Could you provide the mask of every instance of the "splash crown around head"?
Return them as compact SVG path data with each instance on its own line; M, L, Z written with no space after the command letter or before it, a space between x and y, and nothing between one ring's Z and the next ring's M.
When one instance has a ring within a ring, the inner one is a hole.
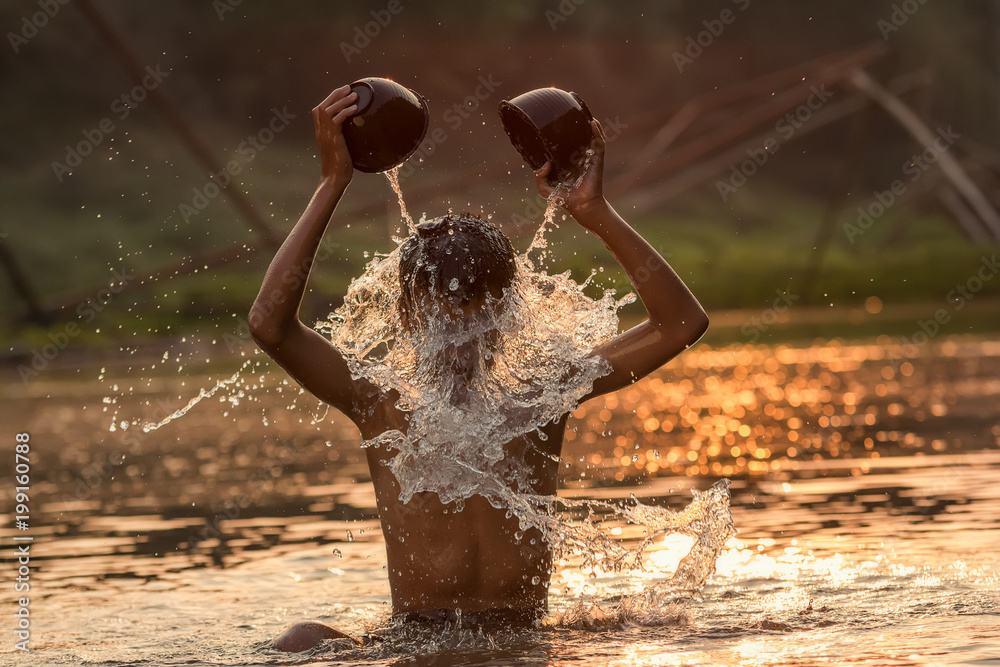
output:
M419 223L412 234L399 248L400 317L407 328L441 313L448 319L460 319L502 303L507 293L513 287L516 271L515 252L507 237L491 222L469 214L445 216Z

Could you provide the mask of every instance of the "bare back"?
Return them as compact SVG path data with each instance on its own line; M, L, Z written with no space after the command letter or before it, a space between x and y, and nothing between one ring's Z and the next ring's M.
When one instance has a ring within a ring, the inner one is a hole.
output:
M536 529L529 529L517 540L518 522L506 509L493 507L482 495L467 498L460 512L455 505L443 505L434 492L418 493L405 504L399 500L400 487L388 464L394 453L383 448L367 448L367 454L386 546L394 612L447 609L477 612L500 609L523 611L534 620L545 612L552 554ZM537 483L532 493L550 495L555 493L558 463L548 455L561 449L566 420L543 426L544 440L535 433L518 438L505 446L506 455L524 459ZM407 415L395 407L393 397L387 395L380 398L370 416L358 424L364 438L372 438L390 429L407 430Z

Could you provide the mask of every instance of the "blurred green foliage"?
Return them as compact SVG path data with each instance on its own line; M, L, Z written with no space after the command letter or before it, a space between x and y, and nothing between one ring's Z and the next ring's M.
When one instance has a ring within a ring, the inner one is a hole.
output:
M234 180L280 233L288 232L310 195L318 172L308 111L332 86L370 74L395 76L427 95L438 125L443 111L460 102L480 75L495 74L505 85L430 158L404 186L404 193L493 165L507 165L508 172L472 187L422 197L419 211L435 216L451 206L496 214L501 222L532 196L531 180L496 123L496 101L538 85L557 85L581 92L598 114L631 118L648 109L669 108L696 94L833 52L884 40L891 50L872 70L882 79L927 67L934 83L908 100L933 124L954 124L965 144L989 152L999 148L1000 3L990 0L925 4L885 40L879 26L900 3L845 0L835 3L754 0L685 74L677 73L670 55L733 2L546 0L470 4L456 0L402 3L403 10L349 62L342 47L389 2L240 2L220 15L217 3L188 0L169 3L97 1L127 36L145 62L171 70L163 86L222 162L235 157L239 141L263 127L273 108L287 108L298 117ZM8 45L0 62L5 94L0 114L8 131L0 161L3 239L45 300L102 283L114 268L149 269L196 253L251 241L249 229L222 197L186 222L177 210L208 178L149 102L140 103L124 120L114 116L110 104L131 87L119 64L72 2L15 53ZM777 289L800 286L847 133L842 123L809 138L776 157L740 194L724 204L709 182L632 220L663 253L709 309L764 307ZM969 245L941 209L917 204L896 207L852 247L839 229L819 272L813 302L846 305L877 294L884 302L939 301L953 284L966 279L988 249ZM153 335L180 329L225 330L249 308L269 258L263 252L223 269L161 283L118 299L101 316L101 334L88 329L80 341L117 331ZM364 251L388 250L393 198L381 177L358 175L342 209L369 204L382 213L351 218L351 229L336 230L338 247L332 258L314 272L308 315L320 317L365 265ZM851 219L850 211L899 175L899 166L915 149L910 137L884 118L877 123L840 224ZM553 270L571 269L581 281L594 266L605 266L598 282L627 292L628 285L600 244L567 223L558 231ZM51 165L104 118L113 118L115 128L72 175L58 180ZM24 326L22 307L5 276L0 281L6 339L29 342L46 330ZM38 6L20 1L0 7L0 25L14 32ZM622 159L644 138L629 137L608 152ZM1000 280L987 285L982 295L1000 295Z

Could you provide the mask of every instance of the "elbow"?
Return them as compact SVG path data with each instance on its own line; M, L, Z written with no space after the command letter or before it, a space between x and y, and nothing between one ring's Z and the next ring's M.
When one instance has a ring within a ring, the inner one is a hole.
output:
M706 332L709 326L709 319L707 314L700 306L696 306L693 310L679 317L675 316L668 321L662 319L658 320L651 317L649 321L656 329L662 332L675 342L682 344L685 349L695 344Z
M698 323L697 332L692 342L697 342L707 331L709 327L709 319L706 313L702 312L702 315Z
M252 338L262 350L268 352L276 348L280 345L282 337L280 330L272 324L255 303L249 313L247 321L249 332Z
M687 346L689 347L701 339L708 329L709 325L709 319L707 313L699 307L697 311L686 323L686 327L689 332Z

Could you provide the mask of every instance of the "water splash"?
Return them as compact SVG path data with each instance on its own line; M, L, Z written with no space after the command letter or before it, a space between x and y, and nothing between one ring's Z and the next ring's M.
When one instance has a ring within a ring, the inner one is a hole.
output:
M561 182L556 184L546 200L546 207L542 221L524 255L525 260L534 268L536 264L530 260L530 254L536 249L541 251L538 258L538 268L542 267L547 256L548 240L544 237L548 231L559 226L555 222L555 215L557 208L565 205L566 199L582 182L589 168L591 159L594 154L593 149L588 149L584 154L584 160L576 178L570 182Z
M371 261L362 275L351 283L343 305L317 326L346 359L354 378L364 378L385 393L399 394L396 407L407 414L407 423L361 443L366 447L385 447L396 452L389 465L400 485L400 500L405 503L419 492L436 492L441 502L462 508L463 501L476 494L518 519L521 530L538 529L556 557L582 557L584 566L609 571L641 567L643 550L658 533L677 532L693 536L696 543L670 582L644 592L644 601L631 600L621 614L634 618L636 608L653 609L653 597L697 593L714 570L715 561L732 532L727 481L701 494L681 513L634 502L626 506L532 494L533 471L524 458L524 451L536 448L532 436L543 439L542 426L565 417L590 393L595 380L610 371L609 362L592 351L618 334L618 309L636 299L632 293L618 300L611 289L595 300L584 293L584 285L572 280L569 273L550 275L542 268L548 243L544 233L554 225L555 211L575 184L557 186L549 197L545 217L527 250L516 258L515 285L474 315L453 316L448 293L428 295L433 308L418 331L407 328L400 318L400 247ZM638 546L626 547L592 520L599 513L646 527L647 538ZM567 509L587 511L588 519L574 523L564 516ZM398 181L387 174L402 203ZM529 254L541 250L537 262Z
M530 244L524 254L524 259L532 269L543 267L548 255L548 241L545 236L547 232L559 226L555 221L555 215L557 208L565 203L565 199L560 194L561 185L555 188L546 200L546 209L541 223L535 233ZM531 259L531 252L539 250L537 261Z
M529 489L527 466L506 459L506 444L529 433L575 409L580 399L590 391L593 381L610 370L606 361L591 351L617 333L617 309L634 299L633 294L617 301L608 289L600 300L591 299L567 274L552 276L533 271L524 256L517 259L515 288L509 290L500 303L492 303L481 316L455 321L444 315L430 316L420 332L407 331L399 318L399 248L384 257L376 257L349 289L344 305L318 326L345 357L354 376L366 378L385 392L399 392L397 407L411 415L406 431L390 430L364 444L368 446L386 446L399 451L391 466L401 485L403 502L421 491L436 491L443 502L460 502L476 492L500 503L508 479L521 489ZM497 339L494 345L483 344L487 338Z
M205 398L209 398L213 396L220 390L231 386L240 381L241 374L253 361L247 360L240 368L228 378L218 381L215 385L208 389L203 388L199 390L199 394L188 401L186 405L170 414L158 422L147 421L142 423L142 430L147 433L157 430L173 421L182 417Z
M382 173L384 173L392 188L397 197L403 219L407 222L408 229L411 234L415 232L415 225L408 211L400 188L399 179L399 165L392 169Z
M560 506L567 509L586 510L588 516L570 530L552 529L550 542L557 554L581 554L584 569L616 572L625 569L642 569L645 550L658 539L668 534L681 534L694 538L694 544L669 581L659 585L661 592L694 594L701 588L714 571L716 558L735 531L729 509L729 480L720 480L705 491L692 490L693 501L680 512L656 506L646 505L632 498L630 504L620 505L590 499L576 500L547 496L525 496L528 501L537 506L549 508L550 520L565 523L554 510ZM595 519L598 515L622 520L644 528L646 535L637 545L628 547L613 538Z

